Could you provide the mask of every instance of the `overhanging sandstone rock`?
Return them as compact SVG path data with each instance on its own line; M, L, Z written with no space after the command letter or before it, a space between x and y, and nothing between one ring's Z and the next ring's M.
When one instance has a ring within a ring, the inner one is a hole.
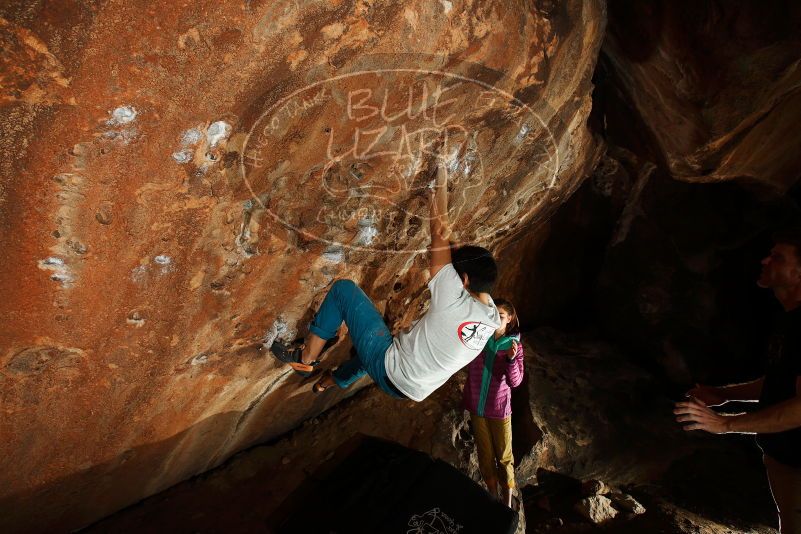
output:
M0 218L3 231L0 378L3 395L0 491L4 523L13 528L75 528L215 465L249 444L282 434L339 399L315 399L297 377L259 350L264 335L289 335L303 326L331 279L348 276L360 282L393 322L402 326L419 314L424 301L426 231L424 205L426 147L446 128L431 117L396 119L391 133L423 129L404 153L389 137L367 149L353 139L388 124L385 114L367 116L387 90L391 110L403 109L411 86L430 91L423 107L433 109L437 87L450 88L463 99L442 109L456 126L447 157L454 178L453 209L461 235L495 247L525 223L545 219L593 168L598 148L585 125L590 108L591 79L606 20L603 2L575 0L523 11L520 4L417 2L252 2L143 8L125 4L83 5L61 10L12 1L0 9L0 37L10 54L3 65ZM301 89L340 76L319 99ZM368 158L384 143L403 156ZM381 195L365 196L365 183L380 187ZM263 135L278 109L278 127ZM408 74L409 63L429 73ZM372 101L353 100L370 89ZM364 70L390 73L353 76Z

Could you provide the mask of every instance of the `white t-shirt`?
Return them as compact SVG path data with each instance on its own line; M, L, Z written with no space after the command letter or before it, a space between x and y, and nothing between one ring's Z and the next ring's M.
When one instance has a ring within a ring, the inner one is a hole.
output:
M385 364L388 377L395 386L411 400L421 401L447 381L450 377L477 357L489 338L500 325L499 313L492 300L486 306L474 298L467 291L452 264L447 264L428 283L431 293L430 310L406 332L397 335L385 355Z

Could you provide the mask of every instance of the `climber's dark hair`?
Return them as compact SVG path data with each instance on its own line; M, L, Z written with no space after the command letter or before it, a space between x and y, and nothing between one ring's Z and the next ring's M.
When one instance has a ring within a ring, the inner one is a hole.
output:
M513 304L509 300L499 298L494 300L496 307L503 310L512 317L512 318L506 328L504 336L515 336L520 334L520 324L519 317Z
M797 260L801 261L801 226L795 225L784 226L773 233L773 241L777 244L788 244L794 247Z
M485 248L473 245L466 245L455 250L452 254L452 264L461 279L464 273L468 275L468 289L477 293L491 293L497 278L497 266L491 252Z

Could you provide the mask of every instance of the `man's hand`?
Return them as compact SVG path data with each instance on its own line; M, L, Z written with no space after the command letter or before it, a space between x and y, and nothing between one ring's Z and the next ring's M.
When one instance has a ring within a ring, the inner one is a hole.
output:
M674 410L677 422L681 423L690 422L682 427L685 431L700 430L716 434L726 433L730 431L729 425L731 418L727 416L719 414L706 406L704 402L696 398L692 398L688 401L676 403L676 407Z
M686 395L689 397L695 398L703 403L707 406L717 406L723 404L728 400L719 392L717 388L710 386L697 384L694 388L688 391Z

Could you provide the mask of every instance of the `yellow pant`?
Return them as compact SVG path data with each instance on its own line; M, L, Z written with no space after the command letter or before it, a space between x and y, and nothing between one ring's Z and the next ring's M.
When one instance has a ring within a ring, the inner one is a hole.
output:
M772 493L779 512L780 520L780 533L785 534L801 534L801 468L795 468L778 462L765 454L764 461Z
M511 417L503 419L489 419L471 413L471 420L476 441L480 471L488 487L497 482L509 488L515 488L515 483L512 444Z

